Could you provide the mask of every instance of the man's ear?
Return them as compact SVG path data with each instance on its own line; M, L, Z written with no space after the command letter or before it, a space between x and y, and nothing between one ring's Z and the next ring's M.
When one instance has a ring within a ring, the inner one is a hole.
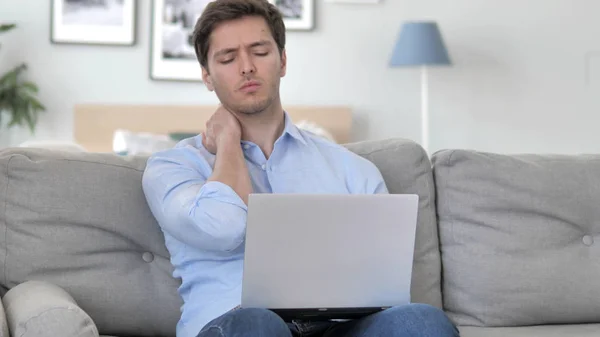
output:
M209 91L214 91L214 86L213 86L211 77L208 71L205 67L202 66L202 79Z
M287 58L286 51L287 50L283 49L281 55L281 64L280 77L284 77L286 73L287 65Z

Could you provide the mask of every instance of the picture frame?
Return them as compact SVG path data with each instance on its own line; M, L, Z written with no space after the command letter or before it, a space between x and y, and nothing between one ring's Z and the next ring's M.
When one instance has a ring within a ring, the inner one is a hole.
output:
M211 0L194 0L183 2L164 0L152 0L152 9L150 49L150 79L157 81L171 81L202 82L201 68L195 54L194 47L191 40L195 23L205 7Z
M286 28L286 31L306 31L313 30L315 26L315 0L270 0L268 1L278 7L282 14Z
M211 0L192 0L183 2L174 0L152 0L152 12L150 40L150 63L149 76L151 80L160 81L202 82L202 75L201 68L195 54L192 38L194 26L206 6ZM315 0L268 0L282 10L286 30L313 30L315 20Z
M52 44L107 45L118 46L131 46L136 44L137 0L51 0L50 39Z

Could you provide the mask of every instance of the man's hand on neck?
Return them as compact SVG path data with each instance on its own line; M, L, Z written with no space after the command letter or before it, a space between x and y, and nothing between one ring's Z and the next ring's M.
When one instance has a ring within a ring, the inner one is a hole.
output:
M240 123L237 119L234 114L230 113L226 108L221 105L219 107L207 122L206 125L203 139L203 144L211 153L216 154L219 147L219 145L226 145L222 143L236 143L237 141L238 147L241 140L241 136L242 132Z
M208 151L216 155L216 158L212 174L207 181L218 181L231 187L247 205L248 200L248 196L252 191L252 185L242 149L240 145L241 139L241 126L236 117L221 105L206 124L206 130L202 138L203 144Z
M284 130L285 122L283 110L279 103L277 107L253 114L233 113L221 105L206 124L206 130L202 138L204 147L216 156L213 173L207 181L219 181L231 187L247 205L249 195L252 191L252 185L241 144L241 140L253 142L260 147L266 158L270 157L274 147L274 143Z

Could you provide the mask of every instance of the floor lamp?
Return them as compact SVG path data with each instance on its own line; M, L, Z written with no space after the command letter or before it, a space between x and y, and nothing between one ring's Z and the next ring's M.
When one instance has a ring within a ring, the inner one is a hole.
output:
M402 25L401 30L395 45L390 63L392 67L421 67L421 128L422 146L428 153L429 149L429 115L428 76L427 69L431 66L447 66L451 65L450 59L438 26L436 22L421 21L423 22L407 22Z

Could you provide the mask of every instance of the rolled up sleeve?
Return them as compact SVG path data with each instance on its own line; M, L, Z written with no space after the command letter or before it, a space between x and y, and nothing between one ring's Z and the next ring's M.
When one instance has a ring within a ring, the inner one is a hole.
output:
M172 154L157 155L149 159L142 181L144 193L150 209L163 231L183 243L202 250L225 251L231 251L238 247L243 241L246 226L247 206L235 191L227 185L216 181L207 181L209 170L203 170L207 163L193 163L189 156L173 151ZM204 160L200 158L195 160Z

